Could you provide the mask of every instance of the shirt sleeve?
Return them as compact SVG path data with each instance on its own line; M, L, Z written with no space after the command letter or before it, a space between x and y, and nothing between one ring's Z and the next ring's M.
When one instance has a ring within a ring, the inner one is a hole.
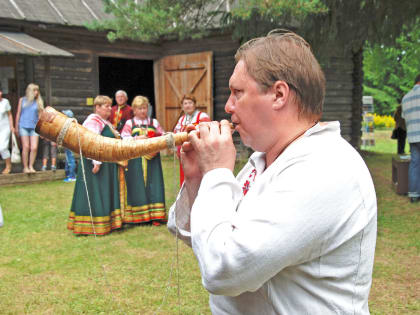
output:
M210 117L204 112L201 112L199 122L208 122L210 121Z
M170 232L175 235L180 239L186 244L191 247L190 215L191 209L189 202L188 195L186 189L182 186L175 203L171 206L168 217L168 221L167 226Z
M105 125L99 118L95 117L96 116L92 114L84 121L83 126L89 130L99 135L101 134ZM98 161L92 159L92 163L95 165L98 164L102 164L102 162Z
M297 165L282 170L281 175L275 176L270 180L270 186L259 192L256 184L264 174L257 178L254 185L244 198L240 200L242 193L239 184L228 169L216 169L205 174L196 199L192 207L190 219L192 248L199 262L203 284L209 292L219 295L236 296L246 291L255 292L266 282L286 267L311 261L334 249L363 229L372 218L372 213L366 210L365 205L377 204L373 193L364 201L360 193L365 188L358 186L352 177L357 178L359 174L353 169L347 171L353 175L344 174L341 165L328 161L332 171L325 176L325 168L316 169L312 166L322 161L315 160ZM374 191L372 183L368 190ZM293 164L302 163L294 160ZM342 176L330 175L338 173Z
M5 104L5 112L11 111L11 107L9 102L6 98L5 100L6 101Z
M156 136L160 136L164 134L164 131L160 124L157 120L158 119L153 119L153 126L155 127L156 131Z
M131 132L132 134L132 123L131 119L129 120L127 120L123 128L121 133L121 137L124 139L126 138L130 138L132 137Z
M181 116L178 121L175 127L173 132L175 133L179 133L181 131L182 127L182 121L184 116Z

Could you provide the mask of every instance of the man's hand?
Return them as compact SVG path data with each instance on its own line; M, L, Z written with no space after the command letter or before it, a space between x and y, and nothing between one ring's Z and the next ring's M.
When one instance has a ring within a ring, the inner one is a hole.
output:
M209 123L200 123L197 131L193 131L189 134L188 139L196 155L195 159L198 163L198 168L203 175L209 171L218 168L227 168L233 171L236 157L236 150L232 140L231 127L227 120L224 120L220 123L214 121Z
M182 144L180 153L182 166L184 171L185 185L188 194L190 205L193 204L199 189L203 175L210 170L217 168L228 168L232 170L235 164L236 152L232 139L230 123L225 120L220 123L216 122L208 122L200 123L198 127L190 125L186 128L189 133L188 140Z

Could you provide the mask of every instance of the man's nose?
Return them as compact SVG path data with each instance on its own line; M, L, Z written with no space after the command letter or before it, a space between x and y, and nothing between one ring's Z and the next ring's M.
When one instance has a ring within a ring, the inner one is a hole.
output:
M232 99L232 97L230 96L227 101L225 105L225 112L231 114L233 113L234 107Z

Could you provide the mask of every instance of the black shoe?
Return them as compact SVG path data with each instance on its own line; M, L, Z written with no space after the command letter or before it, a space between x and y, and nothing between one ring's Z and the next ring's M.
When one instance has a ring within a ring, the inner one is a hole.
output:
M415 203L420 201L420 197L411 197L410 200L411 203Z

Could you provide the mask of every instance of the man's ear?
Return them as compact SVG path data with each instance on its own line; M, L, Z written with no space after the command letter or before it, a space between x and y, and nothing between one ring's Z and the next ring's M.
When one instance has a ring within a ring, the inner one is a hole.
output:
M273 108L274 110L278 110L284 107L288 100L290 95L290 90L288 84L284 81L277 81L273 84L272 88L275 95L275 99L273 104Z

